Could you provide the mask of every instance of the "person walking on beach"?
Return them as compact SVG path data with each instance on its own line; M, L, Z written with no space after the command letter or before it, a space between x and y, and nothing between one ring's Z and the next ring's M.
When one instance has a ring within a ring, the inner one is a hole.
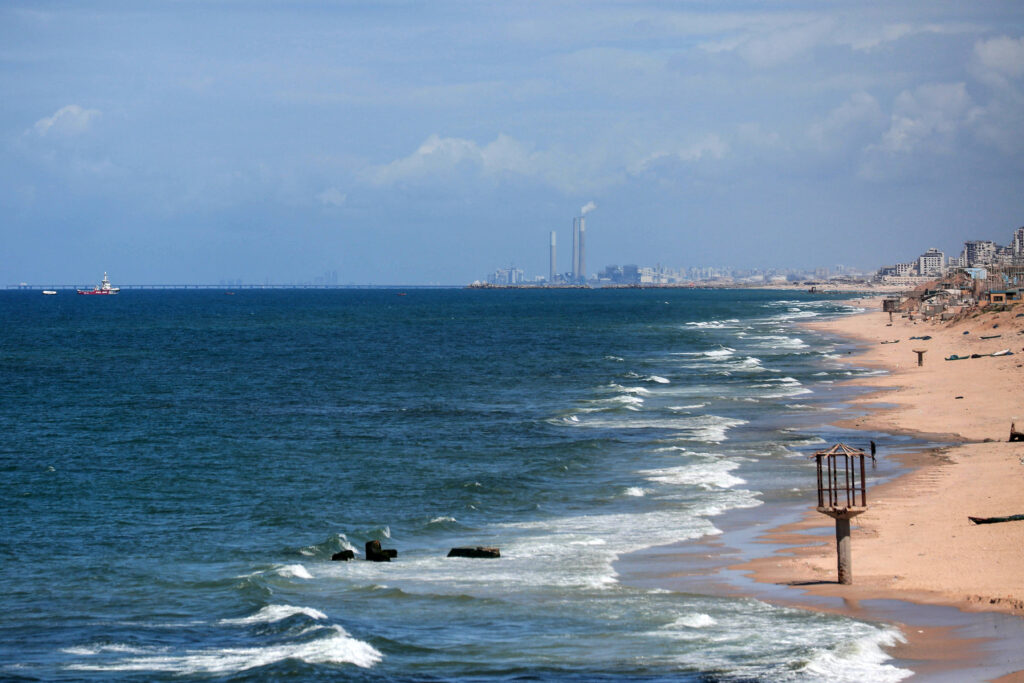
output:
M876 458L876 445L874 441L870 439L870 453L872 461L874 462Z

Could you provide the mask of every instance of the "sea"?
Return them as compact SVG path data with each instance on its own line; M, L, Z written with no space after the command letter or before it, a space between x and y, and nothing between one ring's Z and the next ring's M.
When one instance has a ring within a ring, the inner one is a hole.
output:
M451 680L898 681L913 673L884 650L902 638L893 626L734 597L673 590L668 583L622 581L616 563L644 549L716 536L723 514L780 504L816 504L813 452L833 440L839 381L876 372L841 362L847 343L798 325L859 311L852 303L795 291L674 289L534 290L409 289L241 290L126 290L107 298L0 291L0 679L33 681L446 681ZM448 558L451 547L499 547L500 558ZM375 539L398 554L390 563L364 560L365 544ZM354 550L353 561L331 560L342 550Z

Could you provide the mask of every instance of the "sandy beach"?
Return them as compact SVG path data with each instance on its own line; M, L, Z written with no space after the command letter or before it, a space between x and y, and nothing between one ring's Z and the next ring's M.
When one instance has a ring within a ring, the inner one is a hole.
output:
M781 545L772 555L732 567L761 583L790 587L786 599L807 604L824 595L842 598L842 606L828 608L868 618L859 605L874 600L898 600L927 605L946 605L965 611L992 611L1024 616L1024 521L977 525L967 518L1024 514L1024 443L1007 443L1012 421L1024 427L1024 324L1024 304L1005 312L980 314L955 323L927 322L881 312L880 298L857 302L867 313L808 326L817 330L860 340L868 346L865 353L850 357L849 362L889 370L889 374L851 382L880 389L855 401L868 412L841 425L872 432L911 433L949 442L950 446L903 457L909 473L869 490L869 510L854 520L852 535L854 585L836 584L835 536L819 532L808 545L808 530L827 531L832 520L811 510L799 522L765 532L760 540ZM969 643L951 640L948 630L912 629L906 645L896 648L896 654L938 667L974 656ZM1015 355L944 360L953 355L985 354L1010 349ZM916 349L925 351L923 365L918 366ZM999 680L1024 680L1019 672ZM883 443L877 457L887 458ZM1013 668L1024 669L1024 657Z
M890 648L892 655L917 673L913 680L979 680L1024 681L1024 656L1018 653L1024 631L1024 521L977 525L967 518L1024 514L1024 443L1008 443L1011 421L1024 428L1024 316L1024 304L1008 312L983 314L954 323L926 322L881 312L881 297L848 302L866 309L864 313L806 326L859 342L865 351L849 355L844 362L887 372L849 382L872 390L853 400L853 417L837 424L864 433L853 445L864 446L869 434L907 434L944 445L935 449L888 451L884 437L879 437L877 472L899 473L880 484L868 477L868 511L852 520L853 585L838 585L833 521L809 506L796 520L779 526L757 510L741 512L723 521L725 534L667 548L653 548L622 568L631 581L681 590L755 596L768 601L898 625L906 641ZM952 355L985 354L1009 348L1015 355L943 360ZM918 349L925 350L923 366L917 364Z

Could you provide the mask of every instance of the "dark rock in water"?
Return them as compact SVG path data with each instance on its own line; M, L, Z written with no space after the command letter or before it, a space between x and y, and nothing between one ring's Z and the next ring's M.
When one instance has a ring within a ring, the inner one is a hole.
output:
M349 561L355 559L354 551L350 549L346 549L332 555L332 561Z
M397 550L391 549L382 549L380 541L376 540L366 542L366 554L365 558L367 561L382 562L388 562L397 556Z
M500 549L496 547L461 547L459 548L452 548L446 557L486 558L500 558Z

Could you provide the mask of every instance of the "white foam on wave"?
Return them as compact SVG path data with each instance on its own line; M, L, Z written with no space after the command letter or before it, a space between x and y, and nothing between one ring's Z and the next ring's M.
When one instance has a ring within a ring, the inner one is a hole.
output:
M718 329L731 327L733 325L740 322L739 319L727 319L725 320L699 321L693 321L685 323L688 327L705 328Z
M650 481L672 485L695 485L707 490L716 488L725 489L744 484L746 481L730 473L739 467L739 463L726 460L714 460L712 461L695 462L680 466L650 470L639 472Z
M369 668L382 661L383 655L369 644L351 637L340 626L334 625L323 629L327 636L306 642L281 644L264 647L207 649L193 650L173 655L165 654L137 657L128 657L110 661L79 663L70 664L67 668L74 671L141 672L165 672L183 675L214 674L232 674L290 659L300 660L310 664L351 664L363 668Z
M245 625L257 623L271 623L283 620L297 614L302 614L316 620L322 620L327 618L326 614L313 608L279 604L265 606L255 613L247 617L226 619L221 619L218 623L228 625Z
M613 382L606 386L605 388L613 391L628 394L633 394L648 395L652 392L647 388L638 386L634 387L628 387Z
M641 487L635 486L633 487L629 487L624 491L624 495L634 497L643 497L647 492Z
M813 393L813 390L803 387L798 387L786 391L768 394L763 395L763 398L787 398L802 395Z
M886 683L900 681L913 675L914 671L899 668L887 663L891 658L883 649L906 641L901 633L894 629L888 628L869 635L841 642L834 649L820 650L802 667L798 671L819 680L834 681L838 683L853 682L868 680Z
M718 623L714 618L707 614L701 613L695 613L681 617L665 627L667 629L675 629L682 628L697 629L712 626Z
M675 352L668 354L674 356L687 357L695 359L722 359L727 358L735 354L735 349L723 346L719 348L705 351L697 351Z
M808 344L798 337L792 337L785 335L760 335L753 338L759 341L755 344L760 348L766 348L776 350L796 350L809 348Z
M313 577L303 565L299 564L295 564L291 565L285 565L274 570L274 573L282 577L289 578L312 579Z
M624 358L618 356L610 355L606 355L603 359L618 362L624 362Z
M746 424L746 420L710 415L704 415L661 417L656 416L640 417L616 417L609 413L592 413L574 421L573 425L583 428L598 428L627 430L648 429L670 429L675 430L674 438L714 443L718 443L726 440L728 430L736 426Z
M681 412L687 411L696 410L706 407L707 403L697 403L695 404L686 405L680 406L669 406L668 410L672 411Z
M429 523L431 524L442 523L457 523L457 519L451 516L437 516L439 517L432 518Z
M111 653L124 654L147 654L162 653L168 651L167 647L143 646L131 645L116 643L106 643L84 646L74 646L62 649L61 651L67 654L82 656L94 656Z
M667 384L671 381L664 377L655 375L652 375L645 378L646 381L652 382L660 384Z
M800 310L789 312L775 316L775 320L789 320L804 319L818 317L820 314L814 311Z

